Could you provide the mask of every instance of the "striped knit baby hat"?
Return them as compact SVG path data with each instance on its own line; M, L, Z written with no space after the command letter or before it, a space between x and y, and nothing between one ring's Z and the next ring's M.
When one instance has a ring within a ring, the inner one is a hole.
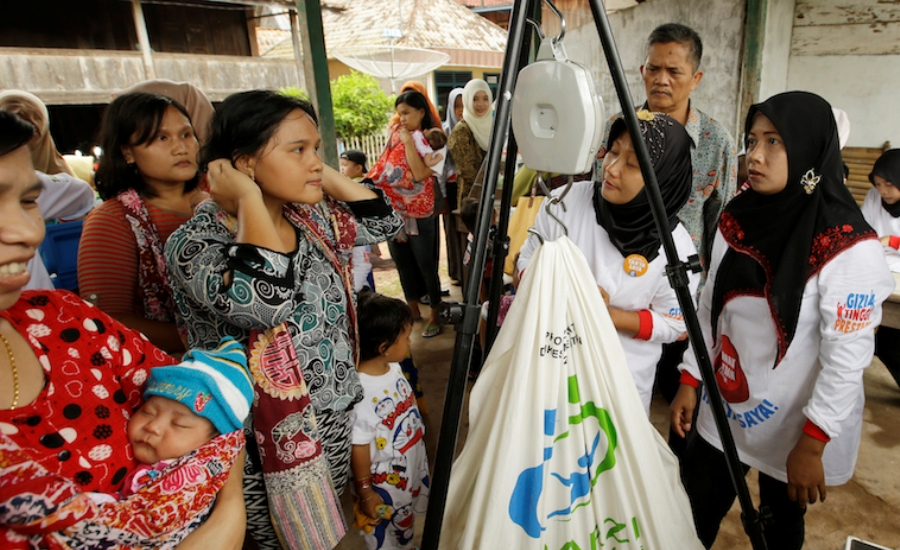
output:
M234 338L225 337L214 350L189 350L178 365L152 368L144 392L145 399L155 395L180 402L198 415L210 420L217 430L223 434L240 429L249 412L253 396L252 384L247 365L246 356L242 347Z

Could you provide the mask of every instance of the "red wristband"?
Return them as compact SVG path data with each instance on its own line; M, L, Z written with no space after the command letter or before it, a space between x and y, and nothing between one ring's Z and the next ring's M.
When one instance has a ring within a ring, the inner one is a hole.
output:
M889 240L889 244L888 245L895 250L900 249L900 235L891 235Z
M826 443L830 442L830 437L819 427L810 420L807 420L805 424L802 432L820 441L826 442Z
M695 379L687 370L682 370L680 378L680 383L688 385L694 388L698 388L700 383L699 380Z
M635 334L634 339L643 340L648 340L651 338L653 331L653 318L651 312L648 310L641 310L637 312L639 316L639 331Z

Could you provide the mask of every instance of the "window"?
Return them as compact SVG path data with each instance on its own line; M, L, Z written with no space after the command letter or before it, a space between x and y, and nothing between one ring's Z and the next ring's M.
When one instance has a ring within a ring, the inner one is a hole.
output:
M482 78L486 81L490 88L495 101L497 98L497 92L499 88L501 73L489 73L485 72Z

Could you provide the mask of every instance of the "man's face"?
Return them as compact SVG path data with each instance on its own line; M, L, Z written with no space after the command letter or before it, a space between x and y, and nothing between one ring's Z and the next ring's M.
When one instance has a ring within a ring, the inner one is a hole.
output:
M650 46L645 64L641 68L641 72L644 82L650 110L654 112L660 112L672 115L676 115L687 111L690 95L702 78L703 72L698 70L695 72L690 57L690 51L687 47L677 42L669 43L656 43Z

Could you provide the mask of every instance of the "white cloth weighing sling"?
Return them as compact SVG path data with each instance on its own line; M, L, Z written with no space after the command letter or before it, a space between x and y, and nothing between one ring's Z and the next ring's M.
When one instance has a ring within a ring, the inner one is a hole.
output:
M525 549L546 550L615 548L619 550L703 549L694 531L690 505L679 478L677 459L646 417L614 327L583 253L565 236L538 248L469 399L470 430L463 451L453 465L440 544L440 549Z

